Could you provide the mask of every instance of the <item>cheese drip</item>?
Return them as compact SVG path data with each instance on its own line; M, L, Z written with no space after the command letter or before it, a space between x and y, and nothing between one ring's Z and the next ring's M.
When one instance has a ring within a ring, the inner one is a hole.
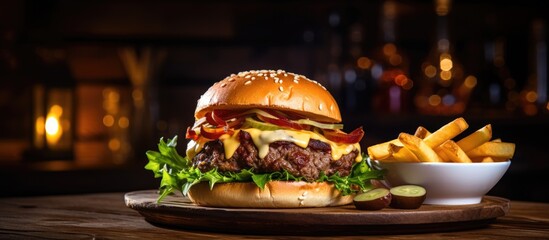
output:
M282 130L284 129L274 130L262 130L254 128L250 128L246 129L240 129L249 133L255 146L258 148L260 158L263 159L267 154L269 150L269 144L278 141L286 141L291 142L303 148L307 147L310 139L315 139L329 144L331 148L331 155L334 160L339 160L341 156L349 153L356 149L360 152L361 151L359 143L351 144L338 144L327 139L320 134L314 132L306 131ZM227 159L231 158L240 144L238 136L240 130L236 130L232 135L224 134L219 139L223 143L226 160ZM201 150L208 139L202 137L195 141L191 140L187 147L187 156L192 159ZM361 154L358 154L355 161L360 162L362 159Z

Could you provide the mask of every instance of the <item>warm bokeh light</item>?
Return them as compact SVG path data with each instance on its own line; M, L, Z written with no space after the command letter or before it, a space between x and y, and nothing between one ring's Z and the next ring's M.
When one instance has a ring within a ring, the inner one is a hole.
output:
M392 43L386 43L383 47L383 52L386 56L390 56L395 54L396 52L396 46Z
M436 95L433 95L429 96L428 101L429 105L433 106L437 106L440 105L441 101L442 101L440 96L435 94Z
M56 135L60 132L60 126L59 122L57 118L51 115L47 117L45 124L45 128L46 134L51 136Z
M119 127L122 128L127 128L129 125L129 119L126 117L123 116L119 118L118 123Z
M403 86L407 84L408 80L408 79L404 74L401 74L397 75L394 79L395 84L397 84L397 85L402 87Z
M475 76L469 75L471 76L467 76L464 81L464 86L470 89L474 88L477 84L477 78Z
M448 58L445 58L440 61L440 69L443 71L450 71L452 69L453 65L453 64L452 60Z
M63 113L63 110L61 106L57 105L53 105L50 109L50 113L54 116L60 117Z
M442 71L441 70L440 75L441 80L447 81L451 79L452 77L452 72L450 71Z
M436 76L437 71L436 67L432 65L428 65L426 68L425 66L424 73L427 77L432 78Z
M436 14L439 16L443 16L447 15L450 10L450 0L436 0L435 9Z
M63 129L61 125L59 120L63 112L63 108L58 105L53 105L50 109L46 117L44 128L45 129L46 139L48 145L53 146L57 144L63 133Z
M406 83L402 86L403 89L408 90L412 89L414 85L412 80L411 79L407 79Z
M110 139L108 143L108 146L111 151L116 151L120 149L121 147L121 143L119 139L113 138L114 139Z
M528 91L525 96L526 101L531 102L529 103L533 103L536 102L537 98L537 93L534 91Z
M45 131L45 122L44 117L38 117L35 122L35 130L37 135L42 136L44 136L43 135Z
M114 117L112 115L108 114L103 117L103 124L108 127L112 127L114 124Z
M372 62L370 58L364 56L357 59L357 66L362 69L370 69L372 66Z

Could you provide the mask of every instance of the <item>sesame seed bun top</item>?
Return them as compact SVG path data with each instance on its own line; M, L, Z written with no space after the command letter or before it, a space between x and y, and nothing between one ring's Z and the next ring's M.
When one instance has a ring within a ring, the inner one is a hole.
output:
M195 113L195 118L198 119L204 116L208 112L217 109L240 109L265 108L295 112L317 121L331 123L338 123L342 121L340 111L337 102L326 88L319 83L302 75L292 73L281 70L253 70L233 74L218 82L213 85L202 95L198 101Z

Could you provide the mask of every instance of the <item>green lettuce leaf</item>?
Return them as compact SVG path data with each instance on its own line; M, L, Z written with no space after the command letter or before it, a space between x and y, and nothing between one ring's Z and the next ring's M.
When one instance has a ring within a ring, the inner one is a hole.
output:
M216 183L239 182L254 182L259 188L263 189L267 182L274 180L287 181L300 181L302 178L294 176L287 171L268 173L254 173L253 169L244 169L237 173L218 172L216 168L204 173L192 165L190 160L186 157L181 156L176 150L177 142L177 135L172 139L165 141L161 137L158 147L158 151L149 150L145 153L149 161L145 166L145 169L150 170L154 173L154 178L161 178L160 187L159 186L160 195L157 201L161 201L166 196L176 191L180 191L183 195L187 195L191 187L200 182L208 182L211 189ZM356 193L356 192L369 190L373 188L369 180L383 178L383 171L371 169L367 164L365 160L353 164L351 172L348 176L341 176L338 174L327 176L323 172L317 181L321 182L325 181L333 183L335 187L345 195ZM363 152L363 159L368 158Z

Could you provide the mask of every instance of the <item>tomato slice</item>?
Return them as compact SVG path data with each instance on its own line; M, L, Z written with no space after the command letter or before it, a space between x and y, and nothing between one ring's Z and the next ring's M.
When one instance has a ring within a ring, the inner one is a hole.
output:
M363 138L364 134L362 127L360 127L347 134L339 129L335 130L329 130L323 129L323 135L328 139L335 142L339 143L352 144L357 143Z

